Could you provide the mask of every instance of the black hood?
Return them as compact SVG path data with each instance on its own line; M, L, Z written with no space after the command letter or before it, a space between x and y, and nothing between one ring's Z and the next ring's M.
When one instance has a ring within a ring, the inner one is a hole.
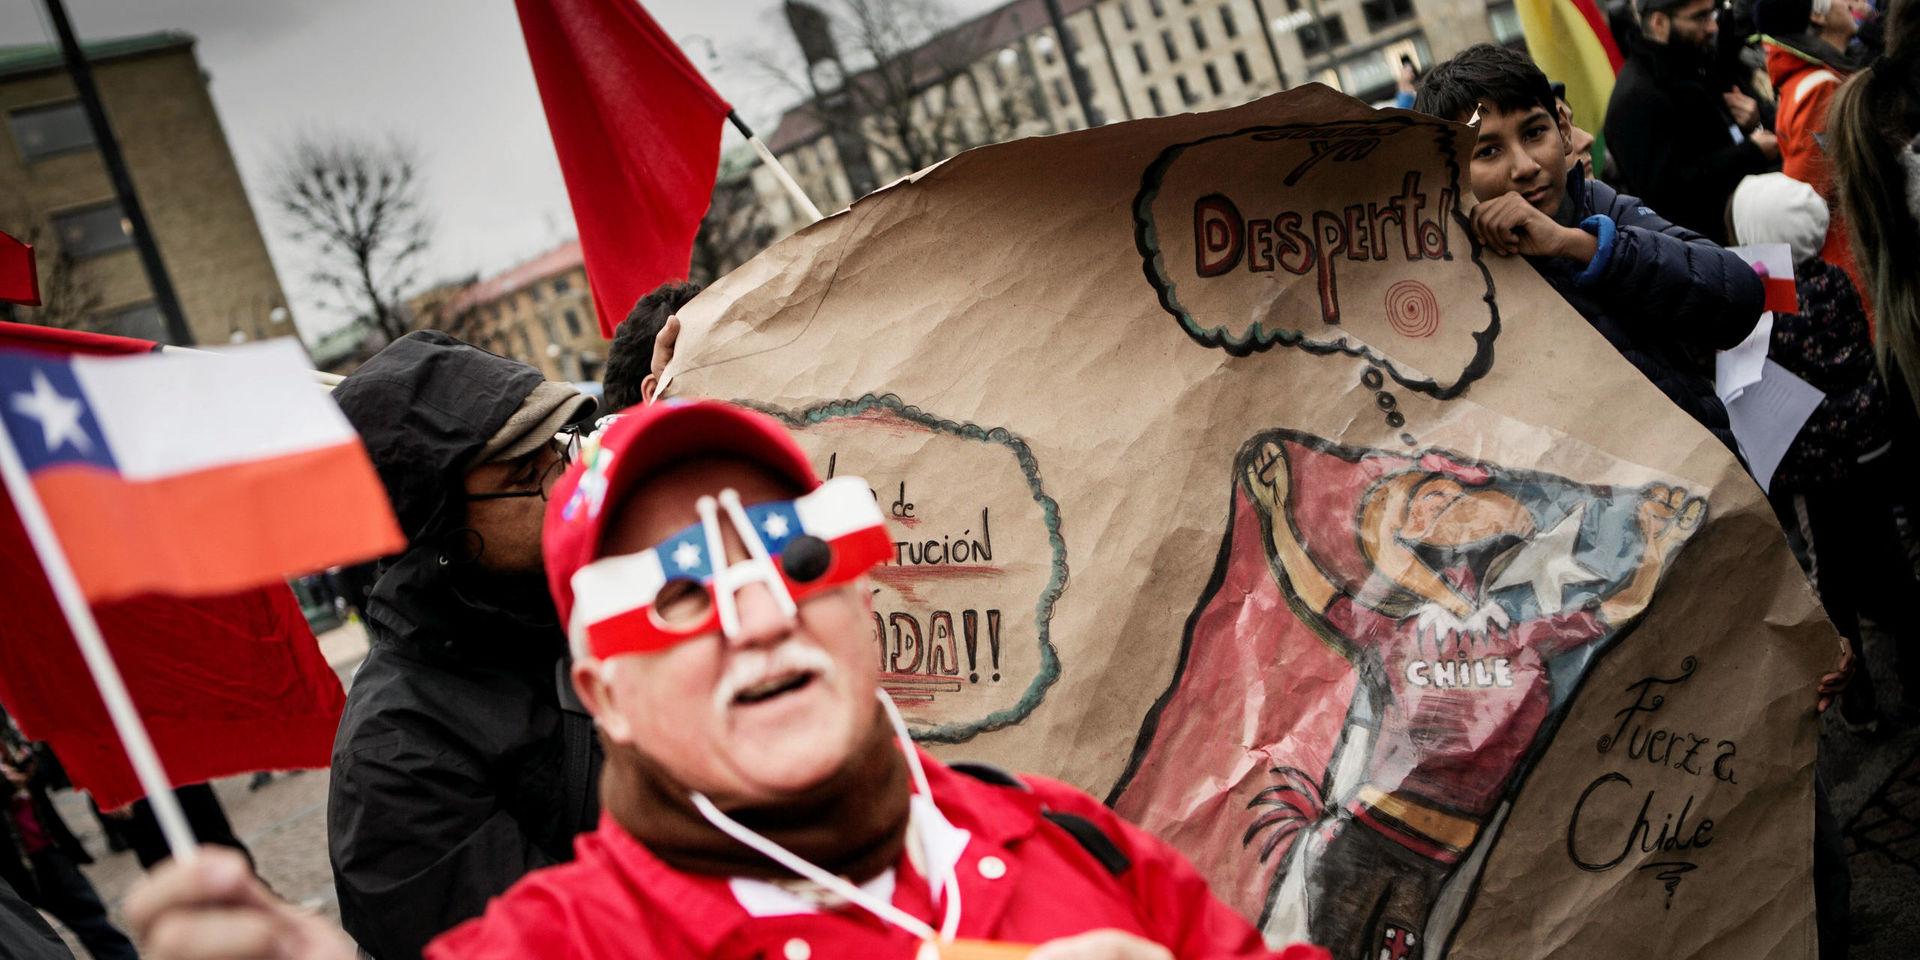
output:
M532 366L492 354L437 331L416 331L387 346L334 388L333 396L366 445L410 545L416 545L444 531L458 518L448 507L449 496L488 440L502 427L544 377Z

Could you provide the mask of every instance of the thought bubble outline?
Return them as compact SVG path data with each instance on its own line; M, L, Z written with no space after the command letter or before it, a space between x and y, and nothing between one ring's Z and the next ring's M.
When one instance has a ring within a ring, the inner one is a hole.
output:
M790 428L799 429L852 418L874 411L889 413L917 426L963 439L1002 445L1011 450L1040 510L1052 552L1049 578L1034 609L1040 656L1039 668L1032 682L1011 707L996 710L979 719L936 726L912 732L919 742L960 743L986 732L1001 729L1026 719L1039 705L1048 689L1057 681L1061 669L1057 651L1049 636L1054 608L1068 580L1068 566L1057 501L1044 492L1035 458L1025 440L1003 427L984 428L974 424L937 417L903 401L897 394L867 394L858 398L823 401L796 411L752 400L734 399L733 403L774 416Z
M1481 255L1482 248L1460 206L1463 196L1458 159L1453 147L1453 132L1442 121L1396 115L1376 118L1283 124L1263 124L1170 145L1143 171L1141 188L1132 206L1136 249L1142 258L1144 274L1157 293L1160 304L1196 342L1241 358L1279 345L1298 348L1315 355L1347 354L1377 363L1406 388L1444 400L1458 396L1493 368L1493 345L1502 324L1493 279ZM1224 324L1204 328L1177 299L1174 282L1165 268L1152 208L1167 172L1186 150L1219 140L1330 127L1367 128L1393 128L1382 139L1424 126L1433 129L1455 197L1450 213L1466 239L1471 263L1480 271L1486 287L1487 325L1470 333L1477 347L1455 382L1445 385L1430 377L1403 372L1398 363L1341 329L1332 341L1313 339L1303 330L1268 330L1262 321L1256 321L1242 334L1230 333Z

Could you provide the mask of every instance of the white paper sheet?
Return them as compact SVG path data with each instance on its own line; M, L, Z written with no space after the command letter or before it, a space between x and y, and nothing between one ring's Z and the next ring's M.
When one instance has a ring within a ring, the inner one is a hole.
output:
M1733 431L1752 474L1763 490L1769 489L1772 476L1792 441L1824 397L1824 393L1771 360L1764 360L1762 376L1737 394L1727 405Z

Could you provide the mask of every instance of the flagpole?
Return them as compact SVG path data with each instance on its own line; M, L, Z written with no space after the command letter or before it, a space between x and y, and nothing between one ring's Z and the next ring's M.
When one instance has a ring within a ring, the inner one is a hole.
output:
M739 116L736 111L730 110L727 118L748 141L764 165L773 171L774 175L801 210L811 218L809 222L816 222L823 219L823 215L792 175L761 140L752 131Z
M86 663L136 775L145 793L173 857L185 863L195 855L196 841L145 726L138 713L41 502L8 429L0 423L0 475Z

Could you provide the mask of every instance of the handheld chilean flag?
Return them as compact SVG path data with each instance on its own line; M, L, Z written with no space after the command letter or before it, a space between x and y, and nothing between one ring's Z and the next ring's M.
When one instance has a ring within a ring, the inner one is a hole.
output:
M608 338L635 302L659 284L687 277L694 239L709 205L718 170L721 125L732 110L636 0L516 0L523 33L574 212L601 332Z
M253 770L325 767L345 697L287 584L274 582L226 593L181 597L151 594L93 604L92 613L115 661L122 665L133 700L173 783L186 784ZM5 490L0 490L0 630L0 699L29 737L50 742L73 781L107 810L121 806L144 794L32 544ZM154 342L0 322L0 353L73 369L72 355L152 354ZM48 440L30 417L28 445L38 451ZM288 486L281 509L297 510L302 493ZM295 380L305 393L320 394L303 371ZM0 415L15 416L11 397L0 396ZM89 438L105 436L95 416ZM219 411L198 410L195 419L219 416ZM218 359L229 374L237 361ZM33 395L29 368L27 398Z
M0 419L20 456L87 599L96 603L150 592L189 595L228 593L298 574L399 551L404 542L358 436L325 392L314 385L297 343L280 340L234 348L217 356L171 353L126 358L86 357L56 358L0 351Z

